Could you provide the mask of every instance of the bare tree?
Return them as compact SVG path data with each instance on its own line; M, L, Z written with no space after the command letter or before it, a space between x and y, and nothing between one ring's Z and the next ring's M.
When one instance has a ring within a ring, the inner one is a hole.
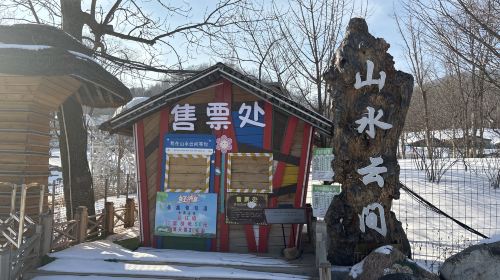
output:
M53 25L59 27L94 50L95 54L107 69L125 79L147 78L144 71L154 71L166 73L176 73L182 68L183 56L171 42L173 38L181 39L189 45L210 36L235 23L234 13L245 8L245 0L222 0L198 22L189 21L191 8L186 4L178 8L162 0L152 1L148 8L137 0L119 0L100 2L96 0L86 1L88 7L82 8L82 0L7 0L0 3L2 23L40 23ZM60 146L63 169L64 184L74 193L69 199L67 215L70 219L75 208L80 205L87 206L90 214L94 214L94 201L91 176L87 159L87 137L84 124L82 106L71 96L61 107L58 114L61 123ZM184 18L184 23L176 25L169 20L174 17ZM161 10L162 17L155 16L152 9ZM176 57L172 61L166 58L170 55ZM160 68L159 65L168 65Z
M411 3L415 17L425 26L430 36L429 40L438 40L440 44L441 48L445 48L459 56L461 60L469 65L475 67L476 72L472 73L474 75L482 74L487 81L500 89L500 83L499 79L500 71L500 2L497 0L435 0L423 1L411 0L404 3ZM479 61L470 56L470 45L471 37L475 42L476 48L484 48L488 59ZM457 32L462 36L468 39L462 40L457 40Z
M434 153L432 131L430 124L430 115L428 98L431 75L430 71L431 69L430 60L428 56L424 56L425 50L423 39L423 32L422 25L415 21L409 10L407 12L404 16L405 20L403 22L402 17L395 16L398 28L405 45L406 57L412 74L415 80L416 88L421 95L423 103L424 113L424 128L427 153L420 156L420 157L424 162L428 175L428 180L432 182L436 180L436 172L437 168L434 164L438 162L434 159ZM426 158L430 162L427 164Z
M286 7L275 1L259 6L255 6L251 12L245 11L238 20L243 24L236 25L233 33L227 35L222 44L213 45L213 50L224 59L239 63L241 68L251 73L253 68L258 70L256 75L259 80L277 81L282 87L287 89L287 94L313 109L326 116L331 117L331 103L323 78L323 74L329 66L343 31L345 21L354 13L354 1L344 0L327 1L323 0L292 0ZM361 4L361 8L366 15L366 6ZM326 146L326 139L322 139L322 144ZM250 23L249 18L258 19Z

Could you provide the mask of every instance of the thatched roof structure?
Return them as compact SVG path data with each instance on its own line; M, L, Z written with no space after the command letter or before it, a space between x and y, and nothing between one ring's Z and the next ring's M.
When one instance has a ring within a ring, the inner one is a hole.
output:
M77 96L81 104L93 107L116 107L127 103L132 98L129 89L120 81L100 65L91 57L92 51L83 45L73 37L61 30L52 26L32 24L19 24L8 26L0 26L0 73L13 75L34 76L70 76L81 81L83 85L79 88Z

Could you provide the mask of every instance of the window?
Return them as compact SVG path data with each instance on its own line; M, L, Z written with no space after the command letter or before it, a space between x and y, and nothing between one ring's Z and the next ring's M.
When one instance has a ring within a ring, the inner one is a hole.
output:
M272 193L273 161L272 153L228 153L228 192L260 193Z
M167 154L166 157L165 180L165 192L209 192L210 165L210 155L190 154Z

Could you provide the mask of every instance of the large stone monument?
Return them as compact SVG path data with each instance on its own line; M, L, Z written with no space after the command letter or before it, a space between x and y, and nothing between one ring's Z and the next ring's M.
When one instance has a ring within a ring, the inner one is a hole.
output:
M382 39L373 37L369 32L365 20L360 18L352 18L348 25L346 35L336 52L331 66L325 76L334 105L334 134L333 143L335 159L332 165L335 173L335 181L342 183L342 193L334 198L325 217L330 238L329 259L332 264L341 265L350 265L359 261L374 249L382 245L390 244L398 248L406 255L410 255L410 246L401 224L396 218L391 209L393 199L399 199L399 167L396 156L398 140L404 124L413 89L413 77L409 74L395 70L393 58L387 51L390 45Z

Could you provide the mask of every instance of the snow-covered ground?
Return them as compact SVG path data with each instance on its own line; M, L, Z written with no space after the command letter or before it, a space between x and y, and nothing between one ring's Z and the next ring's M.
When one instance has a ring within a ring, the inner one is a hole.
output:
M468 159L467 163L469 167L466 172L464 164L459 162L446 172L439 184L428 182L425 177L425 171L418 170L412 160L400 160L401 172L400 181L425 199L456 219L489 237L500 233L500 189L496 190L491 187L483 168L484 164L483 159ZM416 201L402 189L400 200L395 200L392 209L401 222L406 232L411 245L414 259L431 270L436 271L438 267L446 258L470 245L478 242L484 238L466 230L451 220L430 210ZM311 184L320 182L310 181L309 192L307 196L307 203L311 203Z
M49 255L57 259L39 269L47 272L109 275L113 274L141 276L186 277L198 278L199 277L251 279L306 279L308 277L288 274L252 271L250 267L281 267L286 268L293 267L284 260L247 254L204 252L198 252L183 250L172 250L145 248L140 248L136 251L131 251L108 240L104 240L79 244L64 250ZM39 276L36 280L58 280L57 276ZM218 265L239 266L243 268L222 267Z

